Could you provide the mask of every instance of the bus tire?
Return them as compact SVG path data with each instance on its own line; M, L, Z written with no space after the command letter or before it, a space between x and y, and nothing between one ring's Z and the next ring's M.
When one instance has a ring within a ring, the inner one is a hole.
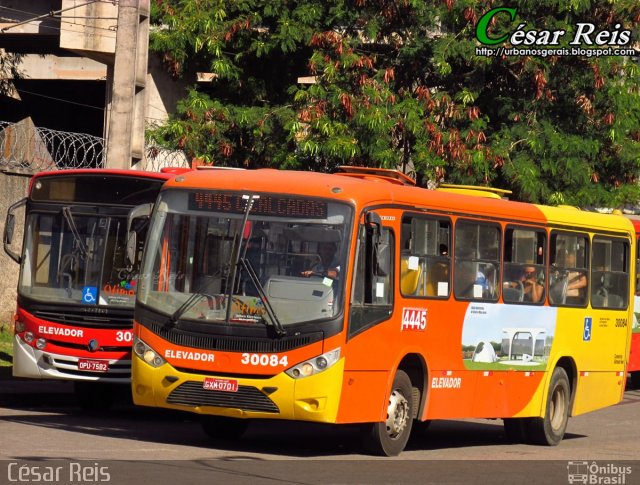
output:
M217 440L226 440L233 441L241 439L248 427L248 420L219 416L213 416L207 415L201 417L201 425L204 432L210 437Z
M560 367L556 367L553 372L550 382L546 400L545 415L543 418L531 418L529 426L529 431L531 442L535 444L552 446L556 446L562 440L567 426L571 399L571 391L568 377L565 370Z
M504 418L503 421L506 440L510 443L515 444L525 444L529 442L529 422L530 418Z
M74 394L79 405L84 411L93 412L102 412L110 410L113 404L115 391L114 386L109 384L94 382L74 381Z
M389 395L386 420L382 422L370 423L367 427L364 437L364 446L367 451L373 454L385 456L395 456L400 454L405 447L410 436L413 422L412 386L408 375L403 371L399 369L394 378L391 391Z

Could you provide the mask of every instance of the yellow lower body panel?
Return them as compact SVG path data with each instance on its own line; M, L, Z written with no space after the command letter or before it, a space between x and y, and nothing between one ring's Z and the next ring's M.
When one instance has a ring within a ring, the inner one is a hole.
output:
M573 410L573 415L577 415L581 414L616 404L622 400L625 383L625 378L623 372L584 372L578 377L577 390Z
M248 419L280 419L332 423L336 423L344 372L344 358L330 368L318 374L303 378L295 379L284 373L264 379L219 376L221 379L237 380L238 392L205 390L203 386L204 379L219 377L178 371L167 363L157 368L152 367L134 354L132 362L132 391L134 403L138 405L175 409L197 413Z

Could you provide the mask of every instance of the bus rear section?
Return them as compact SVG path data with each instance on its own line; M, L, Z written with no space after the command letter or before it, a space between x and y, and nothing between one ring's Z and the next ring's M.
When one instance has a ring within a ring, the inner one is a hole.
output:
M640 285L640 275L636 273L635 282L634 311L632 319L633 323L629 359L627 371L628 372L631 386L636 389L640 388ZM640 219L636 216L629 216L634 227L637 241L640 236ZM636 260L640 260L640 246L636 245L637 251Z
M583 215L567 210L425 190L407 185L385 172L380 180L366 168L358 177L260 170L238 177L222 174L213 182L204 174L187 174L182 182L169 182L161 192L149 233L135 309L132 390L135 404L190 411L202 415L204 431L219 438L241 436L250 419L279 419L361 425L365 447L375 454L396 455L403 450L411 432L433 419L502 418L510 440L555 445L563 438L569 417L620 402L630 333L630 276L635 270L635 244L628 221L619 216Z
M36 174L31 181L27 198L13 205L8 211L5 238L5 250L20 266L15 324L13 376L40 379L60 379L74 381L81 404L86 407L108 407L112 395L108 384L129 384L130 376L133 308L138 277L138 271L148 220L143 217L129 219L130 210L142 204L153 204L162 185L171 175L141 172L109 170L76 170ZM16 208L25 206L24 240L20 254L13 252L11 243Z

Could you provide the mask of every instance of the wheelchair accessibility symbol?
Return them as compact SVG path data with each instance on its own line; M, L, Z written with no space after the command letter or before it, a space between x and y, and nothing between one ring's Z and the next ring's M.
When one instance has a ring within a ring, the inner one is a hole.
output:
M89 286L85 286L82 290L82 304L88 304L95 305L97 301L97 287Z
M592 319L591 317L585 317L584 322L583 341L590 341L591 339Z

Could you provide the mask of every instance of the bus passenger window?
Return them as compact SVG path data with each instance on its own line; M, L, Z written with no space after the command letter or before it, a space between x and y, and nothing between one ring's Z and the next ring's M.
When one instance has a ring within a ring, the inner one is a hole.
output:
M504 303L516 303L543 304L545 299L545 258L546 234L542 231L508 228L505 232L504 261L504 270L502 282L502 295Z
M553 233L551 237L551 264L552 270L549 276L549 300L552 305L571 306L586 306L588 299L588 252L588 238L582 235Z
M445 298L449 297L450 279L450 258L449 254L451 227L450 221L446 219L436 219L421 215L404 215L402 225L402 253L400 259L400 287L402 295L406 297L426 297Z
M497 301L501 291L497 284L500 271L500 263L499 254L501 235L499 226L471 221L459 220L456 225L454 256L455 260L454 267L454 294L457 299L467 299L493 301Z
M629 285L629 245L625 240L595 236L593 242L592 250L591 295L591 305L595 308L616 308L623 309L627 307L627 297Z

